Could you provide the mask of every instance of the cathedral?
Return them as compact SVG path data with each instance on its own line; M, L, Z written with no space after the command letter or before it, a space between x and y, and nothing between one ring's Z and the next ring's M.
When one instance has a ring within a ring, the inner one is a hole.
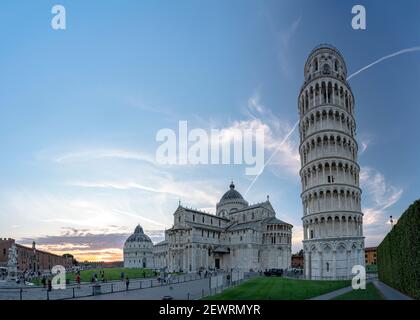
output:
M141 227L137 227L135 233L127 239L124 249L124 264L128 267L144 267L158 269L164 269L170 272L197 272L201 270L225 270L262 271L273 268L285 269L291 266L291 243L293 226L276 218L275 212L268 198L265 202L250 205L235 188L233 181L216 206L216 214L211 214L179 205L174 214L174 223L172 227L165 231L165 240L153 246L147 236L145 236Z

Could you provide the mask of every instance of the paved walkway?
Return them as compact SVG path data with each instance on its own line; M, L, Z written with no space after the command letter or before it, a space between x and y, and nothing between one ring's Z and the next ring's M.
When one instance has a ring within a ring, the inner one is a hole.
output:
M194 280L189 282L172 284L172 285L149 288L119 292L79 298L79 300L161 300L163 296L170 296L175 300L191 300L200 298L209 294L209 278L204 278L206 279Z
M83 283L79 286L76 284L67 285L65 290L53 290L49 293L45 288L37 286L0 287L0 300L52 300L77 298L91 296L93 293L92 283ZM159 287L165 288L168 285L163 285L155 278L142 278L130 280L129 290L145 290L146 288ZM102 293L108 293L120 291L125 291L126 287L125 281L112 281L104 283L102 282L97 283L101 286ZM172 277L172 283L184 283L187 287L190 282L200 278L198 275L194 274L186 274ZM208 284L208 278L206 278L207 282Z
M386 300L413 300L411 297L407 296L393 288L378 280L373 280L373 283L378 290L379 290Z
M345 287L328 293L315 297L308 299L311 300L330 300L334 298L344 294L353 290L353 289L350 285L349 287Z

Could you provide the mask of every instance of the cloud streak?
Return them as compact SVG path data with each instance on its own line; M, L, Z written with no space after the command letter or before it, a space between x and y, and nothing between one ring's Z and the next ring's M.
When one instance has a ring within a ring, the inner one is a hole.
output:
M373 62L357 71L350 75L347 79L347 81L356 76L362 72L385 60L401 55L406 53L415 52L419 52L420 50L420 46L415 46L415 47L404 49L391 54L385 56Z
M365 214L364 221L364 225L371 225L376 224L382 219L384 224L386 220L385 216L386 210L399 201L403 193L403 189L394 186L387 183L383 174L372 168L368 167L361 167L360 180L362 189L369 195L370 201L370 205L362 210Z

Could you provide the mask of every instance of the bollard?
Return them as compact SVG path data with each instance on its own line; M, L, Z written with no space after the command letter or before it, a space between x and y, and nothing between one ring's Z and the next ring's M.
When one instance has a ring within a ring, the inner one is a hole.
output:
M140 281L139 286L140 289L142 289L142 281Z
M114 285L112 282L111 287L111 293L115 292L114 291Z
M188 292L187 296L187 300L190 300L190 293Z
M151 287L152 289L153 285L153 280L151 280L150 288Z
M72 291L72 298L75 298L75 289L73 286Z
M20 300L22 300L22 296L23 290L24 289L20 288Z
M49 300L49 291L47 289L47 300Z

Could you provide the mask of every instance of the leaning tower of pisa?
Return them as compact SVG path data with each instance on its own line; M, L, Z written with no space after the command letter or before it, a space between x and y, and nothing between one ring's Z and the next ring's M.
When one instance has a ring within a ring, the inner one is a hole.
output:
M299 94L300 136L301 179L302 189L301 197L303 206L303 240L305 276L312 279L342 279L351 277L353 265L364 265L363 215L361 211L361 190L359 186L359 166L357 162L358 147L355 138L356 125L354 115L355 101L350 87L346 80L347 72L345 61L340 52L331 45L320 45L311 52L304 67L304 83Z

